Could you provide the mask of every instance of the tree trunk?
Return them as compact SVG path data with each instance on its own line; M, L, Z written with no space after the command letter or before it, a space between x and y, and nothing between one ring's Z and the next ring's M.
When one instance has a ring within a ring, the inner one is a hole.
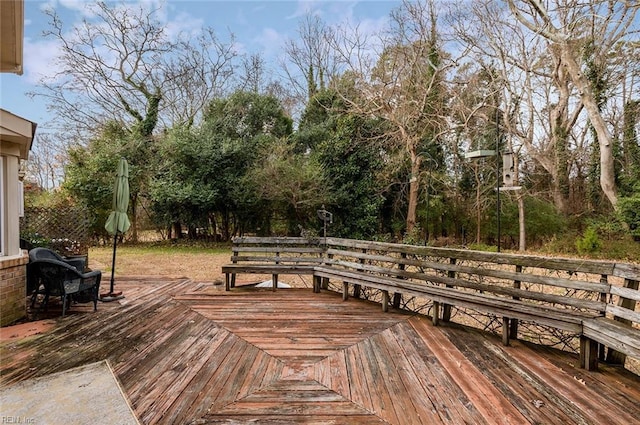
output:
M411 175L409 187L409 192L408 207L406 223L406 232L409 233L414 229L416 222L416 216L420 181L419 177L420 171L420 156L416 155L412 151L411 156Z
M590 120L597 135L600 152L600 184L603 192L613 207L615 208L617 204L613 148L612 144L613 142L612 137L602 116L588 81L582 73L580 68L573 54L572 46L566 41L560 44L562 55L562 59L572 80L579 92L581 101L587 111Z
M136 194L131 197L131 230L132 228L131 237L131 242L138 242L138 234L137 211L137 202L138 198Z
M474 166L475 175L476 183L476 205L477 211L476 209L477 214L476 216L477 220L476 227L476 242L478 245L481 241L481 183L479 178L478 167L477 162Z
M515 0L507 0L508 6L518 21L535 33L540 35L559 47L562 63L579 93L580 99L586 110L592 125L597 135L600 152L600 187L614 209L617 204L617 200L613 148L613 139L602 116L595 96L588 80L582 72L578 59L583 41L577 36L572 38L570 34L566 34L555 28L553 18L540 0L530 0L526 2L531 8L527 10L524 6L517 7ZM623 19L615 26L620 29L630 24L635 17L635 11L627 15L631 3L624 2L622 11ZM614 33L607 32L602 35L606 36L598 40L611 46L624 35L625 31ZM539 20L540 24L529 21L522 15L524 10L533 17L535 21ZM609 7L609 13L613 12L615 8ZM608 21L613 15L603 17Z
M182 227L180 222L175 222L173 223L174 233L174 238L177 239L181 239L182 237Z

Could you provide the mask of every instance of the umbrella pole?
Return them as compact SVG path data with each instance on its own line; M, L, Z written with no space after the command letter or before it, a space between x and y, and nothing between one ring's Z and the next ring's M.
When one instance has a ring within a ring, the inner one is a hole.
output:
M115 301L124 298L123 292L114 293L114 278L116 257L117 237L117 231L114 237L112 264L111 278L110 285L110 289L109 293L104 294L100 295L100 300L104 302Z
M114 236L113 250L112 263L112 267L110 285L110 294L113 294L114 290L114 276L115 268L116 256L117 236L117 231Z

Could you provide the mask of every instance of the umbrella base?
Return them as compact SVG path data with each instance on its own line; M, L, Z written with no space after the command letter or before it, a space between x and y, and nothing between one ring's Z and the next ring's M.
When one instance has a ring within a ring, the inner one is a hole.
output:
M100 301L105 302L110 302L125 298L122 292L111 292L109 293L101 294L99 298Z

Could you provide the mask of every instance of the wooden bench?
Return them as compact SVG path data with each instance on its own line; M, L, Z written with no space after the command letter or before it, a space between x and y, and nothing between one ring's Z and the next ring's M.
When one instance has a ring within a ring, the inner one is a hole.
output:
M583 332L581 336L581 351L586 352L581 366L590 370L597 369L599 359L606 360L607 363L618 364L625 364L625 354L640 360L640 314L636 309L637 302L640 301L640 295L638 278L640 267L636 266L617 264L614 272L615 276L624 277L624 284L620 287L611 285L609 293L611 301L606 305L605 316L583 321ZM604 346L610 347L605 356Z
M398 309L403 299L419 298L432 301L431 315L434 325L451 319L453 308L476 311L498 319L504 345L508 345L511 338L518 338L519 321L523 321L566 331L580 337L580 365L590 370L597 368L598 359L624 363L626 354L640 359L640 314L634 310L640 295L637 289L640 278L640 268L632 265L608 262L514 254L485 252L333 238L310 240L302 238L243 238L234 240L232 264L223 267L229 289L234 286L235 273L271 273L276 283L278 274L288 273L313 275L314 292L329 287L329 282L339 282L345 301L349 296L349 289L353 287L353 296L359 297L364 287L380 291L382 310L387 311L390 303ZM616 284L608 280L624 281Z
M280 237L265 238L261 237L239 237L232 240L232 248L231 264L223 265L221 270L225 275L225 287L227 291L235 287L236 275L241 273L258 274L269 274L272 278L272 287L274 291L277 287L279 274L312 275L315 266L322 263L324 251L319 239Z
M508 344L509 338L517 338L517 320L526 320L579 334L582 330L582 320L603 316L606 306L603 300L609 286L603 283L585 282L524 272L521 264L513 271L507 270L508 256L502 255L499 262L494 254L459 250L451 250L396 244L386 244L334 239L327 240L327 259L324 265L316 267L315 276L319 278L341 280L343 284L343 299L348 298L348 284L373 287L382 290L382 307L386 312L390 298L389 293L394 293L394 305L399 305L398 294L431 299L434 303L432 314L433 324L450 319L452 305L477 310L502 317L502 334L504 343ZM465 266L462 260L468 260L471 253L475 261L502 265L496 268ZM576 298L566 293L578 289L584 292L587 299ZM320 281L316 280L316 291Z
M528 255L494 253L328 238L325 264L315 268L314 290L320 290L322 278L342 281L343 298L347 300L349 284L353 285L356 294L362 285L382 290L382 307L386 312L390 299L390 293L394 293L394 306L399 306L401 295L427 298L433 300L432 319L435 325L440 320L448 321L451 316L451 305L491 314L502 319L502 337L505 344L518 335L518 319L574 333L581 337L580 352L580 365L590 370L597 368L597 358L624 363L624 354L640 358L640 330L638 326L640 314L635 311L636 301L640 300L640 294L637 290L640 268L634 265L578 259L551 258ZM609 282L609 278L624 279L624 286L617 286ZM605 346L610 348L605 355Z

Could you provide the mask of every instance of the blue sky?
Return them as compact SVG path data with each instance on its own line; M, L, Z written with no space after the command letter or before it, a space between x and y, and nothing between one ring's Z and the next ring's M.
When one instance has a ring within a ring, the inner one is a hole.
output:
M332 1L280 1L162 0L139 0L135 2L161 4L163 20L169 26L192 30L208 26L213 27L221 38L232 32L235 36L240 53L261 52L267 61L275 64L282 53L285 40L295 38L300 18L309 12L318 14L328 25L348 22L359 24L361 29L374 33L385 26L390 11L400 5L400 0ZM86 0L25 0L24 74L20 76L9 74L0 74L0 107L29 120L39 123L39 131L47 131L47 122L53 118L47 111L43 100L39 98L30 99L26 93L35 89L40 78L51 73L57 49L55 43L41 35L49 26L49 17L42 12L45 7L54 7L63 20L66 28L71 28L73 23L80 21L86 13Z

